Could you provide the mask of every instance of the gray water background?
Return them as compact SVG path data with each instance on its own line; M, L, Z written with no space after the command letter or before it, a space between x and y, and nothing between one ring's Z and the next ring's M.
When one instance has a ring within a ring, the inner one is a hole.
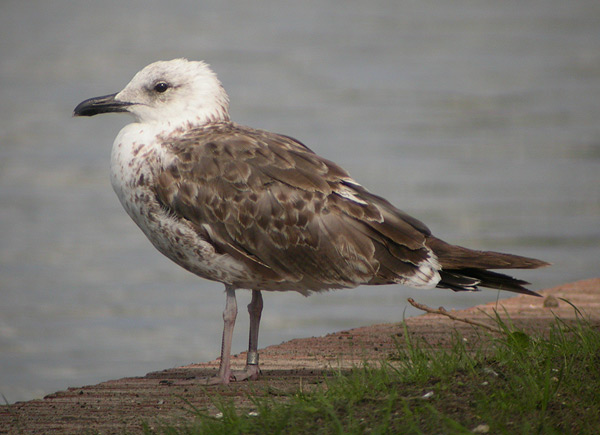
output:
M83 99L120 90L138 70L152 61L177 57L206 60L213 66L230 94L232 118L238 122L295 136L320 154L341 164L362 184L428 224L434 233L449 241L476 248L506 251L553 261L552 268L517 273L538 289L600 275L600 4L597 0L369 1L131 1L3 0L0 4L0 392L9 402L34 398L57 390L215 358L219 351L224 297L222 284L205 281L183 271L156 252L122 210L108 182L110 146L119 129L129 121L125 116L110 115L86 119L71 118L73 107ZM510 295L493 291L459 295L446 290L418 291L398 285L331 292L306 298L296 294L266 294L260 346L376 323L396 322L417 313L405 303L407 297L447 309L471 306ZM248 293L241 291L234 352L245 350Z

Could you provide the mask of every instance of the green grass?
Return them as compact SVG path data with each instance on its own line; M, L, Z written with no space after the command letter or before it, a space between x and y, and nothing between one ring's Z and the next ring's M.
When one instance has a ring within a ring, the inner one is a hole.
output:
M406 344L399 347L390 360L377 367L367 365L344 372L332 373L310 391L299 390L279 398L260 390L250 397L253 413L249 416L249 409L236 409L231 399L217 398L214 403L223 415L212 417L199 410L194 410L193 421L182 421L178 426L164 426L152 431L146 424L145 433L186 434L361 434L405 433L426 434L470 433L474 429L490 433L523 434L562 434L566 433L597 434L600 427L600 331L580 317L574 326L557 319L546 337L529 335L504 322L497 316L496 321L503 334L484 341L486 348L469 349L461 336L455 335L452 348L438 351L422 341L411 340L409 331L405 330Z

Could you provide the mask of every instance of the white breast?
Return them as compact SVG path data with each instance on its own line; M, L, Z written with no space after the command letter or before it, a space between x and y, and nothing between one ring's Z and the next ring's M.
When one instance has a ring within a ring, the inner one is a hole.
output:
M111 183L116 194L127 212L139 226L139 207L144 205L139 201L139 195L143 195L148 186L153 182L155 176L163 166L159 145L155 141L155 135L146 124L133 123L126 126L120 131L113 144L111 156Z
M229 283L248 280L248 272L242 264L227 256L216 254L212 245L201 239L185 219L180 219L166 212L158 201L152 188L155 179L165 166L171 163L173 159L168 150L164 149L156 139L157 131L146 124L134 123L128 125L121 130L114 142L111 155L111 181L113 188L125 210L156 248L167 257L191 272L208 279Z

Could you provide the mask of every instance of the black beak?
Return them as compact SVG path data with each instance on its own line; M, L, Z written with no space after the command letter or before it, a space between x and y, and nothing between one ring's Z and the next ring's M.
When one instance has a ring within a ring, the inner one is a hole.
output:
M127 107L134 103L116 101L114 97L118 94L111 94L103 96L88 99L82 102L74 109L73 116L93 116L97 114L115 112L123 112L127 111Z

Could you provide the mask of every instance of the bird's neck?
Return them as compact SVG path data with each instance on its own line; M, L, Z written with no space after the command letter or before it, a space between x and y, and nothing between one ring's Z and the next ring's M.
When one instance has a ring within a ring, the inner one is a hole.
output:
M149 122L135 123L141 126L145 127L147 131L151 132L158 137L176 137L183 134L191 129L203 127L207 125L222 122L229 122L230 120L229 114L225 111L221 112L214 111L206 114L200 114L194 117L171 118L164 120Z

